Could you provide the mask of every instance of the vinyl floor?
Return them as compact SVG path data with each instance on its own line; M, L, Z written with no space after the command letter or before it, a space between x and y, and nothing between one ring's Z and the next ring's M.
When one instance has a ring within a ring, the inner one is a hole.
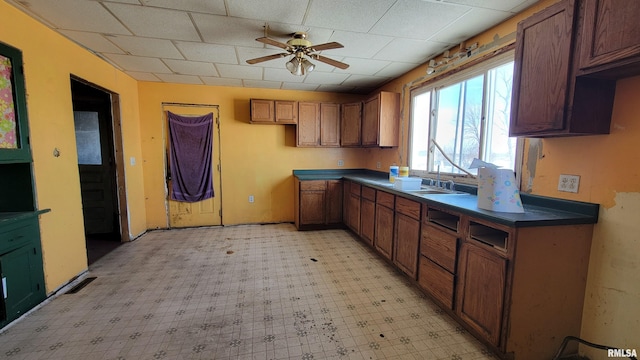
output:
M136 359L442 359L450 360L495 359L491 353L376 253L346 230L333 230L298 232L292 224L271 224L150 231L133 242L123 244L95 262L84 276L97 278L75 294L57 294L28 315L8 326L0 334L0 359Z

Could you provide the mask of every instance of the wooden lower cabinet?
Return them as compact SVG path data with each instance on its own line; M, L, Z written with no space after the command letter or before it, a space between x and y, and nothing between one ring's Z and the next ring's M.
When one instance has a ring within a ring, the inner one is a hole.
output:
M461 281L457 302L457 312L461 319L474 329L495 346L499 346L501 337L507 269L507 260L503 257L484 249L469 243L462 244L460 266Z
M417 202L397 196L394 229L394 247L393 262L404 272L410 277L415 280L417 279L418 261L420 238L420 215L421 204Z
M361 193L360 214L360 237L373 247L375 230L375 200L376 190L362 185Z
M297 180L295 188L295 224L298 230L340 227L342 222L342 180L317 180L301 181Z
M423 290L472 334L502 358L525 360L551 359L567 335L580 333L593 224L512 227L433 205L416 201L381 190L375 190L375 209L368 188L352 181L344 181L345 221L354 232L367 242L373 235L373 247L384 257L391 261ZM370 224L366 219L375 218L372 236ZM567 354L575 350L569 344Z
M348 192L344 194L347 198L347 214L346 225L354 232L360 236L360 193L361 185L351 182Z
M392 260L393 252L394 225L394 215L395 217L394 204L395 196L387 193L378 192L378 199L376 205L374 242L374 246L377 251L388 260ZM380 202L381 194L389 195L391 199L390 207L386 204Z

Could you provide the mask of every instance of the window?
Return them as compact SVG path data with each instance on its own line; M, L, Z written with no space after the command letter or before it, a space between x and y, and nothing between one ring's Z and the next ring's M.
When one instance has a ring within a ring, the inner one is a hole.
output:
M474 157L495 164L503 168L516 170L517 139L508 137L513 73L513 52L510 52L441 80L413 90L411 94L411 125L409 163L412 174L424 176L438 172L454 176L465 176L464 172L455 167L452 162L473 174L477 173L477 169L468 169ZM446 158L435 145L436 143L446 155ZM434 144L428 140L435 139Z

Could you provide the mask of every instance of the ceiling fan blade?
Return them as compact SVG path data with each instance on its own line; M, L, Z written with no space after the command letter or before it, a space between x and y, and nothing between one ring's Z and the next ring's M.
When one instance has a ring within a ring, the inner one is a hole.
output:
M290 46L289 45L267 37L260 37L262 38L257 38L256 41L260 42L287 50L289 50Z
M341 48L345 47L341 44L337 42L328 42L330 43L325 43L311 46L314 52L315 51L319 51L333 49Z
M335 60L319 55L315 54L311 56L317 60L336 67L344 70L348 68L349 66L348 64Z
M289 53L278 53L280 54L275 54L257 58L247 60L245 61L249 64L254 64L271 60L283 57L290 55Z

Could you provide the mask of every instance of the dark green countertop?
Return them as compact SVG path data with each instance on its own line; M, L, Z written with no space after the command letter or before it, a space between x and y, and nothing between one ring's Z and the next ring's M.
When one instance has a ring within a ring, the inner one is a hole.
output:
M456 190L467 193L455 194L415 194L410 191L396 190L388 180L388 174L365 169L346 169L344 170L294 170L293 175L301 180L321 180L346 179L414 200L422 202L432 206L457 212L512 227L550 226L582 224L596 224L598 220L599 205L590 203L573 201L525 194L520 194L525 213L508 213L492 211L478 208L477 204L476 187L464 185L456 185Z
M41 214L46 213L52 211L49 209L45 209L41 210L30 211L12 212L0 212L0 225L8 224L12 222L17 221L31 217L37 216Z

